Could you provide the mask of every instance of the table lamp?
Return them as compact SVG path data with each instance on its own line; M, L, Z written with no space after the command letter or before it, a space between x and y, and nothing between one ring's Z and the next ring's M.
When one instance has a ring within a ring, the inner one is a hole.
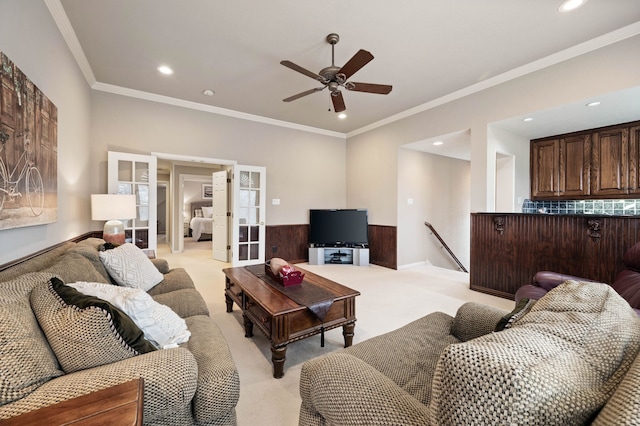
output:
M121 220L135 219L136 215L136 195L111 194L91 194L91 201L92 221L106 220L103 230L103 239L107 242L114 244L120 245L125 243L125 234L124 225Z

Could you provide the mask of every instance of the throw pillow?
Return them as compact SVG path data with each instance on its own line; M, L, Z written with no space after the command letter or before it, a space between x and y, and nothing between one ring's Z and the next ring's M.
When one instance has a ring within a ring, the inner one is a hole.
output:
M153 300L151 296L142 290L98 283L80 282L67 285L76 289L85 295L94 296L109 302L126 313L144 333L145 338L159 348L166 349L176 347L180 344L188 341L191 334L187 328L185 320L179 317L172 309Z
M200 218L204 217L203 214L202 209L195 209L194 212L194 217L200 217Z
M133 244L127 243L113 249L99 252L99 256L112 278L120 285L135 288L140 288L146 292L162 281L164 277L142 250Z
M41 273L30 273L18 277L11 281L0 283L0 406L24 397L49 380L63 374L59 367L55 356L40 328L29 303L29 296L33 287L39 284L44 284L51 278L51 274Z
M200 209L202 209L203 217L206 218L212 218L213 214L213 207L211 206L204 206Z
M513 311L501 318L497 324L495 330L496 332L501 331L508 328L511 328L514 323L528 313L536 302L536 300L526 298L522 298L517 304Z
M154 346L144 339L143 333L127 315L106 301L90 296L86 296L54 277L47 283L35 287L30 296L31 306L63 370L67 373L116 362L137 355L155 350Z

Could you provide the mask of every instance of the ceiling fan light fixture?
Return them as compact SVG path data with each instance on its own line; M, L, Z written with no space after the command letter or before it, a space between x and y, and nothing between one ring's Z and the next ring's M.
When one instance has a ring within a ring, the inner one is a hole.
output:
M385 95L391 92L392 86L386 85L346 81L370 61L374 59L373 55L368 51L361 49L354 55L341 67L335 65L334 46L339 42L339 36L333 32L327 36L326 41L331 45L332 61L330 66L324 68L317 74L302 67L288 60L281 60L280 64L320 82L323 86L314 88L283 99L284 102L290 102L321 90L328 88L331 96L334 112L340 113L346 109L344 102L343 96L340 90L341 87L348 91L352 91Z
M339 113L338 116L339 119L343 120L347 118L347 114L345 113Z

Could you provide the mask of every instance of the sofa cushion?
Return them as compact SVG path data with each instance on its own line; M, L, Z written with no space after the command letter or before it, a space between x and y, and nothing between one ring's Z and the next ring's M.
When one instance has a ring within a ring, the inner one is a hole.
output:
M155 350L153 345L145 340L142 332L126 314L107 302L91 296L86 296L75 289L65 285L59 279L54 277L49 282L35 287L30 296L31 306L63 370L67 373L103 365Z
M361 359L388 377L405 391L424 404L428 403L431 396L431 387L424 385L431 383L437 361L444 348L451 344L460 342L451 332L452 325L454 318L443 312L434 312L391 332L371 338L343 350L344 352Z
M83 240L77 243L70 251L80 254L89 260L96 271L103 277L105 282L113 282L109 274L99 256L100 249L104 247L104 240L95 238L88 238L90 239Z
M165 349L176 347L180 344L188 341L191 334L187 328L185 321L176 314L171 308L157 302L143 290L99 283L80 282L67 284L86 295L94 296L110 303L128 315L144 333L145 338L159 348Z
M81 254L73 251L76 248L74 247L60 257L60 259L44 271L52 273L58 277L64 282L89 281L96 282L109 283L110 281L99 273L95 268L91 261Z
M433 380L433 396L430 406L432 420L446 424L517 424L538 425L561 424L584 424L590 421L611 395L636 356L640 347L640 320L628 304L611 287L597 283L566 281L548 293L531 308L530 312L514 322L511 328L446 348L439 360Z
M148 291L163 280L163 275L153 264L144 252L133 244L127 243L112 249L99 252L99 256L112 278L120 285L135 288L140 288L145 291Z
M31 309L29 298L32 289L35 285L47 283L52 274L40 273L30 273L0 284L0 406L24 397L32 392L44 383L63 374L54 355L45 338Z
M148 291L149 294L153 296L178 290L185 289L196 289L192 279L184 268L174 268L165 273L161 282Z
M210 317L200 315L186 318L187 325L192 332L192 338L186 343L180 346L189 350L196 360L198 368L198 384L192 404L195 424L218 424L223 417L230 416L235 417L234 408L238 402L240 389L239 376L228 345L220 329ZM235 418L229 420L229 424L235 424Z
M182 318L186 318L190 316L199 315L209 315L209 311L203 298L199 292L195 289L182 289L156 295L152 296L154 300L159 303L167 306L173 310L176 314Z

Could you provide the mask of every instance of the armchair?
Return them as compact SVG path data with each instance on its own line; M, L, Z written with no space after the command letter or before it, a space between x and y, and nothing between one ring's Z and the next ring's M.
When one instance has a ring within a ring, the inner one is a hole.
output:
M610 285L622 298L626 300L635 311L640 315L640 242L634 245L626 251L623 257L623 262L625 269L621 271ZM534 276L531 284L524 285L518 289L515 295L516 303L522 299L526 298L538 300L549 291L567 280L571 280L587 282L597 282L590 279L549 271L539 271Z

